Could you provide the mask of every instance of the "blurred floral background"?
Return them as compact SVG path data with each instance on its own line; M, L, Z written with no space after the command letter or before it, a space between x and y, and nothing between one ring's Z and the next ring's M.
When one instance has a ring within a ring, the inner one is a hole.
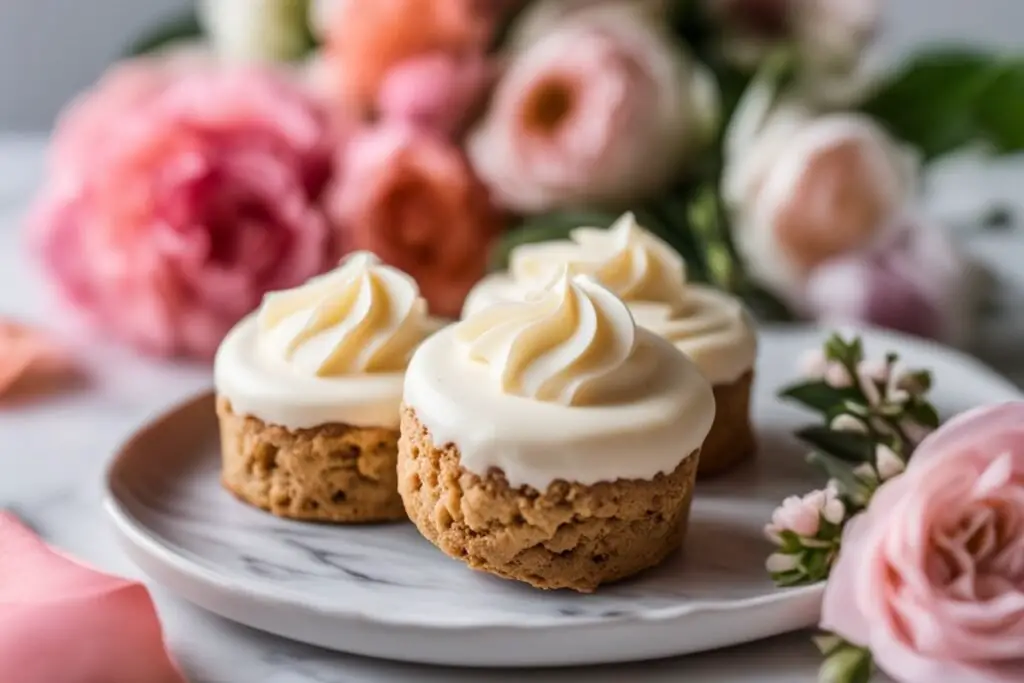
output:
M987 291L987 277L951 239L948 227L925 218L918 208L922 174L932 162L966 147L1002 155L1024 147L1024 59L962 47L933 49L881 70L864 57L882 26L882 0L201 0L190 11L142 34L102 79L68 106L55 127L46 183L27 222L30 244L60 296L93 329L152 353L209 358L230 326L257 306L264 292L291 286L334 266L347 251L367 248L416 277L435 314L455 317L469 288L490 268L502 268L515 244L563 237L576 226L606 227L626 209L686 257L689 277L735 292L764 320L863 321L957 344L966 343Z

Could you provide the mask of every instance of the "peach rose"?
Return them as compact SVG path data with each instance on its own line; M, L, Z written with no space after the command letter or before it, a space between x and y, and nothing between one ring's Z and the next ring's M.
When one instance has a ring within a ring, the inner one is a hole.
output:
M615 1L594 3L568 11L548 0L529 9L515 38L507 72L497 86L488 112L468 138L467 149L474 166L502 205L525 213L591 202L611 204L652 196L678 178L711 136L717 117L717 94L712 80L667 31L664 18L652 13L646 3Z
M919 445L905 473L884 484L875 494L867 511L847 524L840 554L826 587L821 626L855 644L869 648L880 668L903 683L1009 683L1024 680L1024 421L1024 401L972 410L948 422Z
M456 57L482 54L491 38L494 16L482 10L474 0L336 0L316 10L317 21L324 36L326 68L332 73L333 84L331 89L346 110L365 111L371 108L389 71L398 64L423 54L442 53Z
M461 152L447 140L403 123L385 122L356 136L339 162L344 181L333 190L329 209L347 236L349 249L366 250L415 277L435 316L457 317L468 290L484 275L490 248L501 227L501 219L492 206L485 189L472 172Z
M54 137L48 181L28 223L32 240L60 294L92 327L154 353L210 357L229 327L258 305L265 291L294 286L334 264L339 254L333 232L322 211L319 198L329 178L332 144L321 112L296 85L271 71L145 60L117 68L77 102L61 120Z
M869 245L895 223L913 196L917 179L917 158L867 117L847 113L819 114L797 102L775 99L775 92L757 83L744 98L727 134L722 192L733 219L735 242L753 276L788 301L799 300L801 288L814 267Z

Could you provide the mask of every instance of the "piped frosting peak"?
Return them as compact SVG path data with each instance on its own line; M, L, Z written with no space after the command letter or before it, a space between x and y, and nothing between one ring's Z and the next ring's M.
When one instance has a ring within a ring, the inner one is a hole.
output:
M510 260L510 274L518 283L537 283L551 278L567 263L577 271L590 274L625 301L653 301L663 303L673 312L681 311L685 306L686 278L685 262L669 245L639 225L633 213L626 213L608 229L585 227L577 228L570 233L570 239L523 245L514 251Z
M371 252L356 252L345 259L338 268L294 289L267 294L257 317L259 352L269 359L285 363L300 374L324 377L358 374L400 372L404 370L413 351L428 332L427 307L413 278L394 268L385 265Z
M632 360L637 342L637 330L628 307L609 290L588 276L574 275L572 267L563 267L560 277L548 287L533 294L524 301L496 305L466 319L458 325L455 334L471 361L486 365L502 392L546 402L575 406L605 403L620 395L624 390L641 386L648 369Z

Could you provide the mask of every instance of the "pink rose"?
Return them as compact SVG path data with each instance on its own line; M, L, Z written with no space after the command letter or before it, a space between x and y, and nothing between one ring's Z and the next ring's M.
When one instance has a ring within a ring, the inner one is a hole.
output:
M593 3L566 12L561 0L533 5L523 17L507 71L497 86L487 113L468 138L467 151L475 167L502 206L525 213L590 202L613 203L652 196L677 179L711 136L715 123L717 98L713 82L668 33L663 17L654 16L644 3L622 1Z
M948 422L920 444L905 473L883 485L874 496L867 512L848 523L838 561L826 586L822 626L853 643L870 648L880 668L903 683L1015 683L1024 680L1024 420L1024 401L972 410Z
M299 88L271 71L193 67L182 63L139 61L115 69L65 113L54 136L49 180L30 219L30 235L61 295L94 327L153 353L211 356L224 334L234 323L257 306L266 291L294 286L334 264L339 254L334 236L318 202L329 175L332 146L322 114Z
M863 322L920 336L961 343L968 329L968 314L973 303L973 272L971 264L956 248L938 226L916 223L909 223L901 226L886 239L867 248L824 263L811 273L806 284L806 297L810 313L817 318L838 322Z
M482 55L474 54L460 58L440 52L411 58L393 67L384 78L378 98L378 110L381 117L406 121L444 135L453 135L459 132L480 103L491 78L489 65Z
M434 315L457 317L468 290L484 275L492 243L502 227L501 216L493 209L486 191L457 147L443 138L402 123L384 122L356 136L339 162L344 180L332 190L330 207L335 220L344 228L350 250L371 250L384 261L414 276Z

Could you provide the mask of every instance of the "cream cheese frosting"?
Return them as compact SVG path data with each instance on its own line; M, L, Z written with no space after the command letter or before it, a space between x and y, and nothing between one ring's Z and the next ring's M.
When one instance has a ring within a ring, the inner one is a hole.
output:
M570 274L567 270L543 291L487 309L428 338L415 352L406 374L404 398L437 444L452 443L458 447L463 468L482 475L498 467L512 486L530 486L541 491L557 479L588 484L622 479L650 479L673 470L701 446L714 421L715 405L711 387L696 365L665 340L636 326L627 305L590 277Z
M337 269L290 290L267 294L259 311L239 323L222 342L215 361L215 382L218 393L227 398L235 411L291 429L304 429L331 423L393 428L398 426L405 368L416 346L438 325L428 318L426 305L413 278L383 263L370 252L358 252L348 257Z
M638 324L671 341L694 360L713 384L733 383L754 367L758 347L752 319L738 300L711 287L687 284L684 261L670 246L638 225L633 214L626 214L609 229L581 228L573 231L569 239L523 245L513 250L508 271L487 276L469 293L463 312L465 318L502 302L521 300L566 266L577 272L591 274L628 304Z

